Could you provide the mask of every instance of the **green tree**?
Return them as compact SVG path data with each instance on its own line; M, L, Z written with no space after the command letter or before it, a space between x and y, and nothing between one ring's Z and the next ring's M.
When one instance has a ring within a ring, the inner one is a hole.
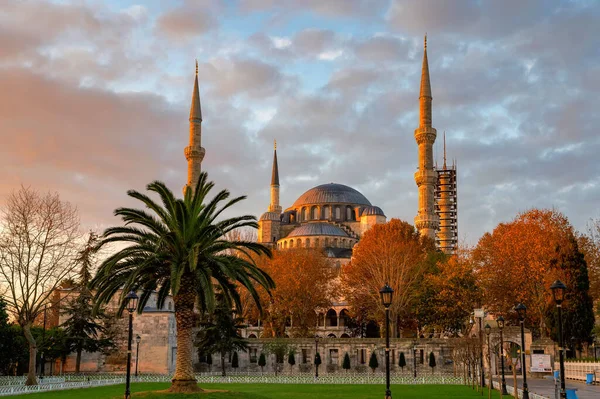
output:
M321 359L320 354L318 351L315 355L314 362L315 368L318 372L318 368L321 363L322 363Z
M287 359L289 366L290 364L290 371L293 371L293 366L294 366L296 362L295 359L295 355L293 350L290 350L288 356L288 361Z
M238 352L237 351L233 353L232 358L231 367L235 369L237 369L239 366Z
M371 368L373 373L375 372L375 371L378 367L379 366L377 357L375 352L372 352L369 362L369 368Z
M19 339L22 334L19 327L9 322L8 314L6 310L6 303L3 297L0 297L0 375L5 375L14 374L16 365L19 361L20 355L25 354L25 359L27 359L27 348L20 344Z
M256 266L249 254L270 255L270 250L261 244L244 241L227 240L226 235L239 228L258 228L255 217L249 215L223 219L221 215L246 197L230 198L228 190L222 190L213 198L209 200L208 196L215 183L207 181L207 173L201 173L195 188L187 187L183 199L177 199L164 183L154 181L146 188L160 197L160 202L156 202L147 195L133 190L128 192L129 196L140 201L150 211L131 208L118 208L114 213L122 218L126 225L109 228L103 234L99 247L114 243L127 245L103 261L91 286L97 289L97 305L109 302L114 295L120 293L120 312L126 307L124 299L128 291L141 291L137 312L142 311L151 295L157 291L157 304L159 308L163 306L168 295L172 295L175 306L178 351L174 376L170 392L196 392L200 389L194 376L192 359L193 345L193 329L196 321L195 306L202 311L211 311L215 306L215 284L222 293L224 300L238 309L242 308L238 291L240 287L247 289L261 310L256 286L261 286L270 289L274 287L272 279Z
M346 373L351 367L351 362L349 354L346 351L343 361L342 368L346 370Z
M73 299L67 298L62 314L69 316L62 325L65 330L67 347L76 353L75 373L80 373L81 356L84 350L88 352L107 351L115 346L113 341L107 334L105 323L108 319L102 307L98 307L94 313L94 299L89 287L91 276L91 270L94 266L97 241L97 235L91 231L85 246L79 253L77 260L81 266L78 279L72 292L78 295Z
M579 251L577 239L572 234L566 247L559 251L559 255L555 266L561 271L568 289L565 293L565 299L562 305L563 313L563 337L574 338L574 345L580 350L583 343L592 341L592 331L594 327L594 312L592 299L589 294L589 281L587 264L583 253ZM546 312L546 324L550 327L552 339L558 340L557 314L555 305L551 302Z
M275 355L275 374L278 374L279 365L283 365L285 355L294 349L290 345L288 340L284 338L276 338L271 340L263 345L263 352L268 355Z
M261 368L261 374L264 370L264 366L266 365L266 357L264 352L263 351L260 355L258 362L258 364Z
M429 359L429 367L431 367L432 371L432 375L434 371L434 369L436 366L436 361L435 356L433 352L430 352Z
M403 371L403 369L406 365L406 361L405 357L404 352L400 352L399 358L399 362L398 364L402 371Z
M246 351L247 347L247 340L242 337L239 332L244 326L241 318L235 317L232 310L222 298L222 294L217 294L218 300L218 304L214 310L200 325L200 330L197 335L196 345L198 348L199 353L219 353L221 366L222 375L226 376L225 361L225 355L234 351Z

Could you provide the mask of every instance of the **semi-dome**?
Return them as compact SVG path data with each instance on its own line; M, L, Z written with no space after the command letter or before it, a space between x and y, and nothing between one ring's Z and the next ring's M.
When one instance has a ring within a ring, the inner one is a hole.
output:
M286 238L294 237L309 236L337 236L348 237L348 235L345 231L338 227L330 224L324 223L308 223L298 227L288 234Z
M379 216L385 216L385 215L382 209L376 206L368 206L362 210L361 216L370 216L374 215Z
M266 212L262 214L259 219L261 221L279 221L280 219L280 214L275 212Z
M307 191L298 198L293 205L293 208L309 204L322 204L331 203L359 205L365 205L370 206L371 204L365 196L358 191L345 185L332 183L317 186Z

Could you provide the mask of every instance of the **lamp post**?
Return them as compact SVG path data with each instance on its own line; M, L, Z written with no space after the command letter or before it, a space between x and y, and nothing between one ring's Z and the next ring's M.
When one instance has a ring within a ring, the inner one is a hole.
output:
M416 340L413 344L413 369L414 377L416 380L417 376L417 368L416 351L417 353Z
M488 354L488 362L489 378L488 395L488 399L491 399L492 379L491 355L490 341L491 327L491 326L487 323L484 328L487 340Z
M522 399L529 399L529 395L526 376L526 351L525 347L524 326L524 321L526 314L527 309L525 305L520 302L515 308L518 314L520 323L521 331L521 359L522 363L523 385L523 394Z
M597 360L596 347L595 342L596 344L595 340L592 344L592 347L594 355L594 362L597 362Z
M505 320L501 315L497 320L497 324L500 332L500 347L501 369L501 395L508 395L506 388L505 374L504 369L504 359L503 336L503 331Z
M128 345L127 357L126 374L126 388L124 398L129 399L131 398L130 388L131 366L132 339L133 329L133 312L137 309L138 297L134 291L130 291L125 298L125 306L129 313Z
M139 350L139 346L141 341L141 337L138 335L136 335L136 362L135 373L135 377L138 377L138 368Z
M318 377L318 369L320 362L318 351L318 347L319 337L318 335L315 335L315 362L314 360L315 366L315 379L319 378ZM318 361L319 359L319 363Z
M550 287L552 291L554 300L556 304L558 312L558 335L560 375L560 399L566 399L566 392L564 372L564 353L562 331L562 303L564 299L564 295L566 288L565 284L559 280L556 280Z
M392 399L390 388L390 361L389 330L390 326L389 319L389 308L392 302L394 290L386 283L379 292L381 297L382 303L385 308L386 322L386 344L385 353L386 375L386 388L385 399Z

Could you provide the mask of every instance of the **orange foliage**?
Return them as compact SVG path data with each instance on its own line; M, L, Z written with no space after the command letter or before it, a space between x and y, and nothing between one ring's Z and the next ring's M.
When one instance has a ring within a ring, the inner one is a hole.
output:
M492 311L506 314L520 301L528 307L528 321L539 325L541 333L545 335L544 313L551 296L549 285L557 278L561 277L556 266L560 252L570 247L569 239L573 234L573 230L566 217L558 211L533 209L518 215L512 222L499 224L492 233L486 233L480 240L473 254L477 267L478 280L485 297L485 303Z
M352 261L343 267L342 280L342 291L352 310L355 315L361 314L370 319L383 321L383 311L379 291L387 282L394 290L393 302L390 308L391 314L403 318L411 311L411 306L414 301L416 290L416 286L424 271L428 252L435 250L434 242L429 239L423 239L412 225L397 219L391 219L389 223L376 225L365 233L354 249Z
M326 256L314 249L290 249L285 251L279 250L273 252L273 258L261 257L257 261L258 266L272 277L276 284L276 288L271 290L271 295L260 289L261 302L264 309L262 317L263 329L263 337L284 337L286 324L291 324L293 328L289 329L288 333L293 336L300 337L311 335L317 323L316 309L321 308L326 308L330 306L335 284L335 270ZM251 301L246 301L248 307L245 313L248 318L258 318L257 312Z

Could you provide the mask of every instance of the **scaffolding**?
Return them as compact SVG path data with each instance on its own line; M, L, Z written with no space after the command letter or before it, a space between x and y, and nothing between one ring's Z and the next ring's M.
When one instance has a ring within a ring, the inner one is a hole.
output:
M444 167L436 170L438 175L435 190L435 212L439 219L439 228L436 234L436 246L442 251L447 254L455 254L458 244L458 226L457 181L457 176L456 163L448 168L444 159Z

